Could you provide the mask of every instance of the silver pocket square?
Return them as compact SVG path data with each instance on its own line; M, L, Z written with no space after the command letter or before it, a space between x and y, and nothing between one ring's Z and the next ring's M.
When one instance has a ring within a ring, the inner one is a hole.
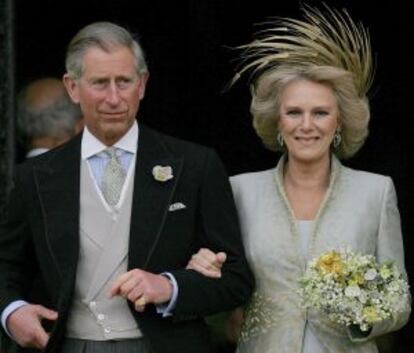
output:
M178 202L176 203L174 203L170 205L168 210L171 211L175 211L186 208L186 205L182 204L184 203Z

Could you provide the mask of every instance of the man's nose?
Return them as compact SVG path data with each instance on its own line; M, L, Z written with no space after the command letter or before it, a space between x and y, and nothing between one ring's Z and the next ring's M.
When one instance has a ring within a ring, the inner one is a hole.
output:
M108 87L106 100L109 104L113 105L117 105L120 101L120 97L118 88L115 82L112 82Z

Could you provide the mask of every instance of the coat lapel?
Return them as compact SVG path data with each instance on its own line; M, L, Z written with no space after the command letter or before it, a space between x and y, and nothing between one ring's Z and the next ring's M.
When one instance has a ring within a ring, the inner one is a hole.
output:
M341 164L334 154L331 156L330 179L328 188L316 215L309 245L309 253L308 258L303 258L299 250L300 248L299 243L301 239L297 225L297 221L289 202L285 190L283 180L285 163L287 159L287 155L283 155L280 159L276 168L274 177L279 195L282 200L288 215L287 219L290 225L292 240L296 245L290 248L295 249L295 255L297 259L297 263L302 265L302 271L305 270L308 260L313 258L316 256L315 249L316 240L318 236L320 223L328 204L332 198L332 193L334 188L337 184L341 169Z
M163 144L155 132L140 124L140 130L135 175L131 217L128 267L145 269L160 238L162 229L179 179L183 164L182 158L176 158ZM49 248L61 277L74 276L79 252L79 211L81 135L53 153L46 159L42 159L34 165L34 173L41 206L46 240ZM171 166L174 175L172 179L165 182L156 181L152 174L152 170L155 165Z
M80 135L58 150L50 153L47 158L34 162L34 175L41 208L46 240L48 247L58 271L62 279L73 275L76 270L76 265L78 257L79 241L79 195L80 173L80 151L81 135Z
M135 175L134 191L131 218L130 238L129 247L129 268L137 268L146 269L153 252L160 238L161 233L174 192L179 179L183 163L182 158L175 158L162 143L156 133L144 126L140 125L140 130L138 150ZM170 166L173 172L173 178L165 182L156 181L151 173L155 165Z

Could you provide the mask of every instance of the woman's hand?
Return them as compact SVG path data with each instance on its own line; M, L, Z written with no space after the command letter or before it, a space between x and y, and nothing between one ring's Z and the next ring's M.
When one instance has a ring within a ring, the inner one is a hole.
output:
M194 270L202 274L207 277L214 278L221 278L221 269L223 265L226 260L227 255L223 252L214 253L210 250L205 248L201 248L197 253L193 255L186 268Z

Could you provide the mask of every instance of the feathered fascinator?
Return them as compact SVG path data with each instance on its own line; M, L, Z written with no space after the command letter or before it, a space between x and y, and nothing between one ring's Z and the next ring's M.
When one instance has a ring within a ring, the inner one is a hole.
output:
M365 96L370 88L373 78L371 46L368 31L361 23L355 23L351 18L346 10L338 11L325 6L326 11L322 12L318 9L308 6L303 7L304 21L290 18L279 18L272 22L273 27L259 32L258 37L254 42L238 47L244 50L241 64L230 85L234 84L244 73L250 72L253 79L263 72L280 65L309 66L330 66L340 68L349 72L353 75L355 87L360 98Z

